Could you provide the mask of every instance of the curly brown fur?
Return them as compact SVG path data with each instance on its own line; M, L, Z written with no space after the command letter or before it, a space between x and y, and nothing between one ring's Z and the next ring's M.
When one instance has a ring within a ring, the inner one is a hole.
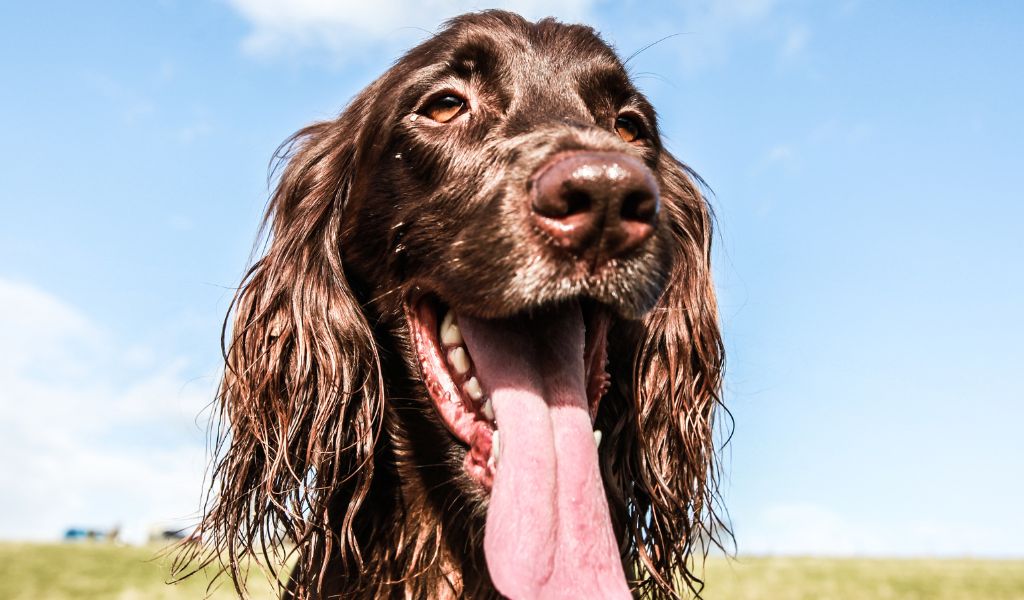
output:
M225 371L219 394L219 423L210 491L200 526L178 557L179 574L197 562L216 562L244 594L247 560L254 557L273 567L294 563L286 595L293 598L498 598L484 561L482 542L488 495L462 468L466 449L450 436L427 397L403 304L424 290L484 317L506 316L579 296L614 308L608 351L611 384L594 422L606 435L598 455L623 563L638 598L675 598L700 589L691 556L719 530L713 428L719 408L723 355L710 269L711 218L691 172L661 146L654 111L633 85L614 52L589 28L547 20L532 24L511 13L491 11L454 18L443 31L412 50L356 97L338 118L301 129L283 148L284 168L268 208L269 248L248 272L234 300L230 329L225 325ZM523 184L550 156L569 150L631 152L653 172L660 187L663 216L653 239L636 258L622 259L602 278L577 278L557 261L541 260L537 241L511 207ZM428 97L453 84L473 95L472 116L454 133L419 126L412 119ZM643 144L623 144L610 127L623 107L637 115L647 133Z

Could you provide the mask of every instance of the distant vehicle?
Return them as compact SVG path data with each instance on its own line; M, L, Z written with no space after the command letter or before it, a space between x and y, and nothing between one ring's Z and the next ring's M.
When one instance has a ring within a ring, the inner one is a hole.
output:
M148 541L152 543L171 542L185 539L188 535L187 528L181 528L175 529L164 527L155 527L150 529L148 536Z
M120 526L115 526L107 530L71 527L66 530L63 537L65 542L95 541L116 542L120 536Z

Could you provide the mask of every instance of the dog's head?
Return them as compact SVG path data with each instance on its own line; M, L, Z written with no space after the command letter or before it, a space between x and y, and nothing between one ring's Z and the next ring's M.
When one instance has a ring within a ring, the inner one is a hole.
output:
M382 592L399 580L411 590L430 590L416 574L438 572L470 596L491 586L511 597L539 597L560 588L605 597L626 594L626 577L650 593L671 592L693 546L707 532L715 490L712 431L723 356L709 264L711 228L708 210L687 169L663 148L654 111L612 50L589 28L547 20L532 24L511 13L492 11L462 16L409 53L359 95L338 119L312 125L295 135L268 214L272 242L237 294L221 399L227 430L214 476L216 493L199 532L232 553L254 547L256 538L288 537L298 542L300 566L310 588L324 584L327 560L351 589ZM476 560L483 546L488 574L475 574L460 566Z

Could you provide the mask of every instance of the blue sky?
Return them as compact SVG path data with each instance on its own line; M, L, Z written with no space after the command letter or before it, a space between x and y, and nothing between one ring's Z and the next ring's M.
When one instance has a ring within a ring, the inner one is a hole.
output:
M550 14L594 24L625 56L667 35L678 34L633 58L631 69L661 114L669 147L709 181L718 218L716 272L729 357L727 400L737 423L725 456L729 476L724 490L742 553L1024 556L1024 464L1023 237L1024 207L1024 11L1018 3L718 0L678 3L524 0L504 3L533 17ZM218 374L220 320L249 257L266 194L266 165L276 145L305 123L334 115L398 55L449 15L486 5L449 0L431 5L394 0L344 6L322 0L165 2L7 3L0 10L0 174L0 332L0 448L6 465L0 471L0 538L53 539L68 525L107 526L119 521L135 540L151 525L186 518L197 506L204 461L204 415Z

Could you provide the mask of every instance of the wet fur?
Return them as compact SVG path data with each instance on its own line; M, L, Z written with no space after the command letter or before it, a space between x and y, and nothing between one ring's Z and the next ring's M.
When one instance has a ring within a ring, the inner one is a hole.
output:
M487 498L463 470L464 450L444 428L422 384L402 308L409 296L426 290L477 316L505 316L572 297L587 297L612 308L616 315L609 340L611 388L602 401L595 427L605 432L599 457L624 564L638 597L680 597L701 587L691 560L722 525L715 515L716 471L712 431L719 405L723 355L710 270L711 218L691 172L661 147L653 109L635 88L613 51L589 28L546 20L532 24L511 13L492 11L461 16L409 53L356 97L340 116L298 131L279 154L284 166L268 208L269 248L250 269L237 293L225 337L225 371L219 394L218 434L210 491L200 526L178 557L179 574L198 562L215 562L243 591L248 556L276 566L294 560L286 596L297 598L498 598L489 580L482 547ZM644 251L595 276L552 257L518 212L526 179L554 153L575 148L634 152L654 171L660 185L663 211L656 236ZM446 79L468 86L475 110L459 131L427 126L407 118ZM643 146L627 146L610 129L617 110L628 106L644 119L649 139Z

